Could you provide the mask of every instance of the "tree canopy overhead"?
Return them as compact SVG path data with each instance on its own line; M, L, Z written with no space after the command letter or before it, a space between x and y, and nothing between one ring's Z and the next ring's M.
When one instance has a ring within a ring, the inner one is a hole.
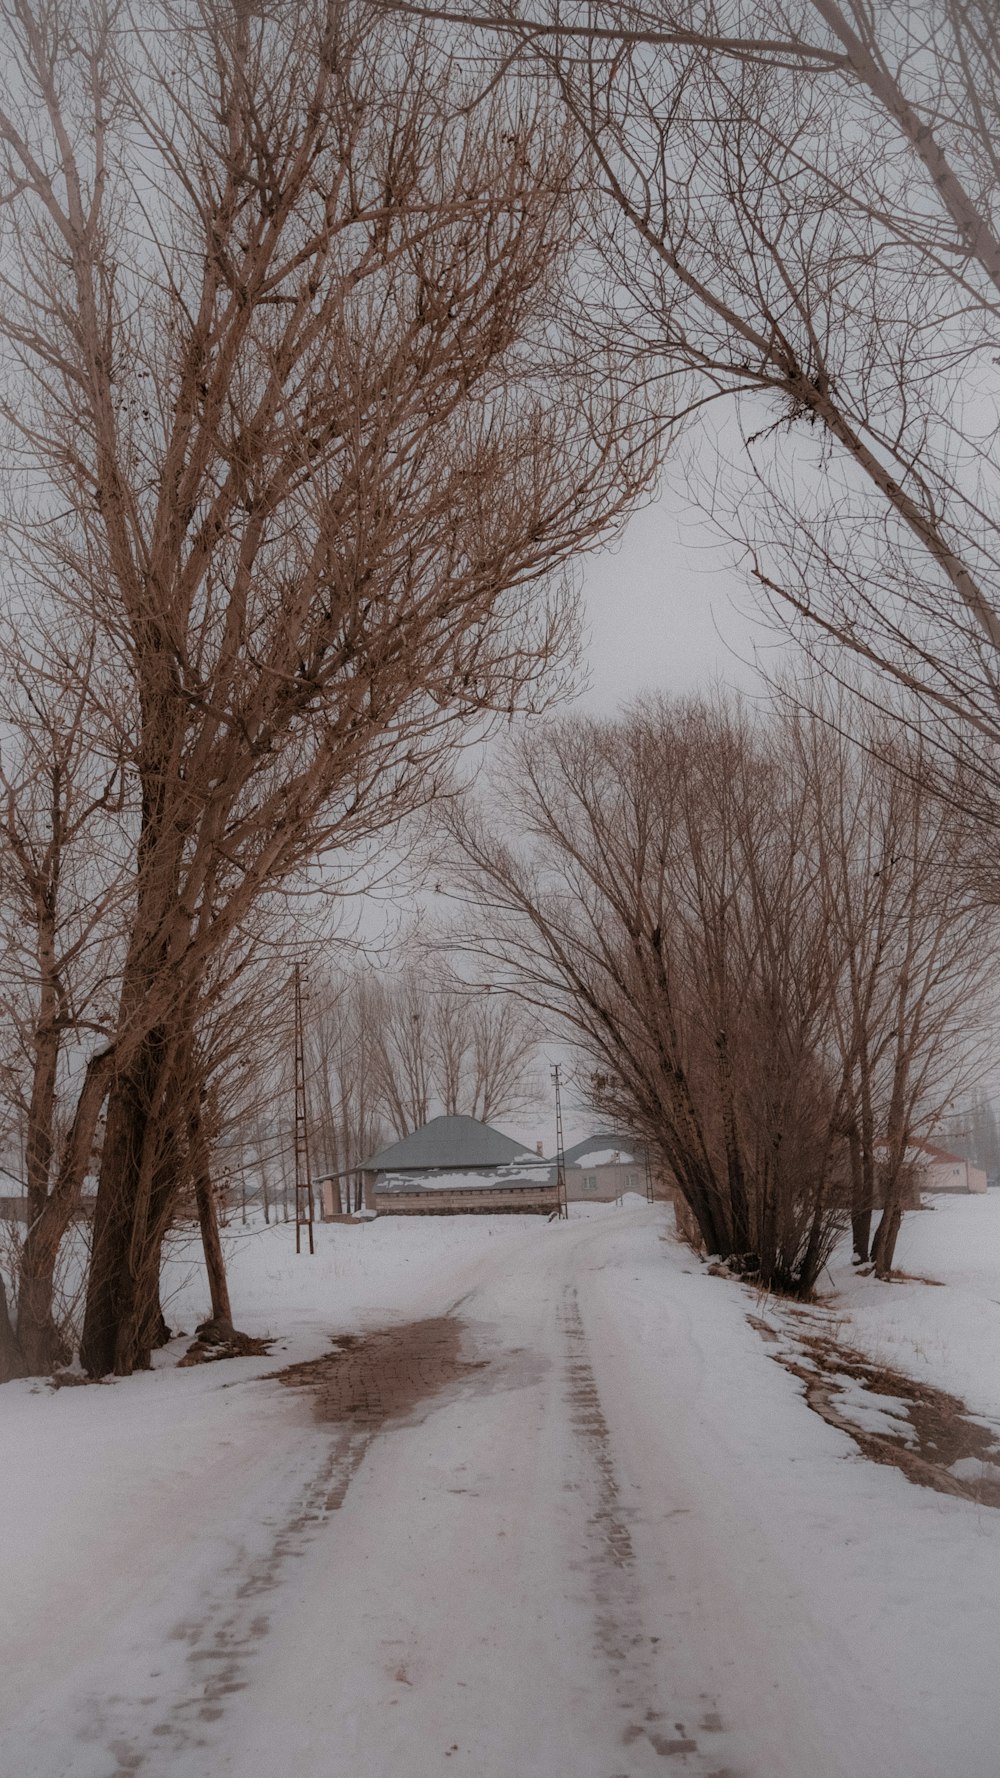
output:
M607 534L650 479L661 429L632 350L607 330L586 246L591 205L585 146L547 94L461 66L433 27L344 0L255 8L218 0L159 0L151 7L58 0L10 0L0 13L0 419L6 448L5 647L55 690L83 681L95 746L116 762L133 893L113 1027L97 1056L74 1168L76 1184L106 1095L107 1115L84 1354L90 1369L129 1368L148 1354L160 1244L175 1198L177 1134L190 1114L192 1038L216 954L264 895L321 852L367 840L434 796L467 729L547 701L576 643L576 608L566 566L580 548Z

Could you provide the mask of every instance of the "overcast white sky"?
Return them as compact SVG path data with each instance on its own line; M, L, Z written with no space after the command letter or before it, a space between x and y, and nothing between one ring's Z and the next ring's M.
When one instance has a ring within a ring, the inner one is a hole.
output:
M762 622L752 596L699 512L686 506L680 493L668 489L659 500L633 516L615 550L587 558L583 574L590 633L590 691L581 701L583 707L608 715L641 689L686 693L708 688L713 681L749 689L755 684L754 649L771 662L783 646L778 634Z

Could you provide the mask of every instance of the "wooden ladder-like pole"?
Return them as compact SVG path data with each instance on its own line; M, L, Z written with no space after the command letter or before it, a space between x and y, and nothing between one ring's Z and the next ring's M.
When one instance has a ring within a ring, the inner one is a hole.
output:
M551 1071L555 1090L556 1136L556 1175L558 1210L559 1219L568 1218L568 1203L561 1098L561 1073L560 1064L554 1064Z
M300 965L296 963L293 976L294 992L294 1162L295 1198L296 1254L302 1252L302 1230L308 1229L308 1252L314 1255L314 1211L309 1148L302 988Z

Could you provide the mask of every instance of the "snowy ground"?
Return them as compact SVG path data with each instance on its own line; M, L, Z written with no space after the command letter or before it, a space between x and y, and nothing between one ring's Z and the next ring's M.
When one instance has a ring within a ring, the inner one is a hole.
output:
M708 1274L668 1238L665 1212L630 1200L629 1207L574 1206L569 1223L471 1217L319 1227L317 1256L296 1258L287 1227L237 1236L232 1274L241 1327L280 1338L272 1358L175 1371L176 1347L153 1374L81 1390L13 1384L0 1391L4 1518L0 1554L0 1775L10 1778L494 1778L953 1778L994 1778L1000 1765L996 1649L1000 1636L1000 1513L913 1486L898 1471L866 1462L847 1436L819 1420L746 1317L760 1309L749 1292ZM946 1281L878 1286L834 1267L845 1340L966 1398L977 1412L1000 1420L1000 1196L954 1199L906 1222L898 1259L907 1270ZM268 1380L266 1373L327 1351L331 1333L384 1329L446 1315L459 1322L467 1372L380 1428L316 1424L307 1393ZM181 1254L171 1318L190 1328L205 1304Z
M963 1396L972 1410L1000 1419L1000 1191L979 1195L940 1195L926 1199L927 1208L905 1218L895 1263L915 1281L898 1280L887 1289L873 1279L854 1276L845 1260L823 1284L835 1290L837 1312L844 1312L843 1337L883 1363L899 1365L906 1372ZM937 1288L922 1280L933 1280L947 1288Z

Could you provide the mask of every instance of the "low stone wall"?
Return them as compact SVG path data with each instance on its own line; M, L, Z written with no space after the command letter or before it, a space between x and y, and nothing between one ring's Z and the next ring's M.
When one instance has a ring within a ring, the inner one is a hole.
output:
M501 1214L506 1213L550 1215L560 1207L556 1186L534 1186L402 1191L375 1192L375 1208L379 1215Z

